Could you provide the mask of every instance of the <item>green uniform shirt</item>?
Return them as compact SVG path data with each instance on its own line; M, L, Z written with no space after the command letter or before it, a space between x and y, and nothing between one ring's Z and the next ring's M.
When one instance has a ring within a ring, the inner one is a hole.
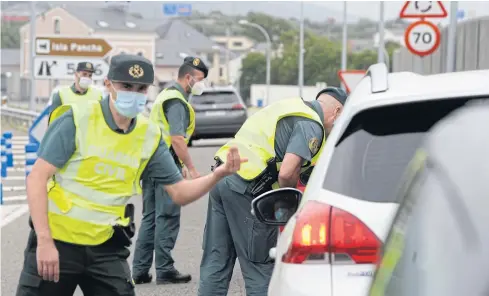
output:
M182 101L177 99L164 102L162 106L165 116L169 124L170 128L170 136L186 136L186 131L190 123L190 116L188 108ZM179 91L184 97L188 102L188 96L189 96L179 84L175 82L174 85L170 86L169 89L175 89Z
M315 121L307 118L295 116L292 116L281 119L277 124L275 136L275 151L276 157L279 161L283 160L286 153L291 153L300 157L305 161L311 161L315 154L312 153L309 147L309 143L311 139L316 138L321 144L323 137L323 129L321 125ZM242 194L244 194L249 184L249 183L242 179L235 173L234 175L227 177L227 183L232 190ZM318 101L314 101L310 103L314 111L316 111L323 123L324 120L324 116Z
M73 112L70 110L59 117L50 124L44 136L38 152L39 157L58 168L62 168L68 161L74 153L76 149L75 139L76 129L73 118ZM157 149L149 161L141 178L153 178L164 185L168 185L176 183L183 179L180 172L173 159L165 142L162 139ZM125 133L118 128L112 116L109 106L109 98L107 97L100 102L105 121L110 128L118 133ZM136 119L133 119L127 132L132 131L136 124Z

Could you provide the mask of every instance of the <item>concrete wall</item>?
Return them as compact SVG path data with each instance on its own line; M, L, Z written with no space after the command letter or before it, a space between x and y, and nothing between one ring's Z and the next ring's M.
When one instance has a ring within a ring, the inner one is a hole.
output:
M485 69L489 69L489 17L485 17L457 23L456 59L455 71L463 71ZM422 70L421 74L436 74L446 72L448 26L441 30L441 43L438 49L432 54L423 58L413 55L405 48L398 50L394 53L392 63L394 72L407 71L418 72L416 64L422 63Z

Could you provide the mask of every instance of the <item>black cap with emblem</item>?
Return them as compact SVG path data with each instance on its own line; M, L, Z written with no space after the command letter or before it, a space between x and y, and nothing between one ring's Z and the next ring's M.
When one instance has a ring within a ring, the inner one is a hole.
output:
M92 73L95 72L94 65L90 62L81 62L77 64L77 66L76 71L79 72L81 71L90 72Z
M343 105L344 105L348 97L346 93L343 89L335 87L327 87L319 92L316 97L317 100L321 94L327 94L333 97L337 100Z
M154 80L154 71L153 64L147 59L141 56L137 55L123 54L118 54L120 55L113 56L110 62L109 72L106 79L117 82L135 83L142 84L153 84Z
M208 74L208 70L209 71L207 67L201 59L199 58L189 56L184 59L184 64L188 65L195 69L200 71L204 74L204 78L206 78Z

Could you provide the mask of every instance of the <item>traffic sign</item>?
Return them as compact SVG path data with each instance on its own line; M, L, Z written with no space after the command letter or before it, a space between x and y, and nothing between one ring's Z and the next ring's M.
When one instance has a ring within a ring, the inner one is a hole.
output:
M96 38L72 38L50 37L36 37L36 55L51 56L87 57L95 57L102 58L106 56L112 49L111 45L104 39Z
M166 3L164 4L163 5L163 12L165 16L190 16L191 14L192 9L191 4L181 3Z
M30 128L29 129L29 142L32 143L39 145L40 144L47 129L50 111L50 106L47 106L34 121Z
M422 20L420 20L409 25L405 32L405 36L404 37L406 46L410 52L421 57L432 54L440 45L441 34L437 26L430 22Z
M348 93L351 93L353 90L365 75L367 71L361 70L347 70L345 71L339 71L338 74L341 81L344 85Z
M400 18L445 18L448 14L442 2L440 1L406 1L400 13Z
M95 72L92 77L93 80L101 80L108 75L109 66L105 60L100 58L61 57L49 56L36 56L34 60L35 74L35 79L64 79L68 80L73 79L77 64L81 62L88 62L93 64Z

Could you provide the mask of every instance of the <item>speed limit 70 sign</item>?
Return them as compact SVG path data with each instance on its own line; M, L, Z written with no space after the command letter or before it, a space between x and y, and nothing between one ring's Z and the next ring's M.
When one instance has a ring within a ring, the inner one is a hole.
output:
M437 26L432 23L427 21L422 20L413 23L406 29L404 38L406 46L410 52L421 57L426 56L431 54L438 48L440 44L441 34Z

